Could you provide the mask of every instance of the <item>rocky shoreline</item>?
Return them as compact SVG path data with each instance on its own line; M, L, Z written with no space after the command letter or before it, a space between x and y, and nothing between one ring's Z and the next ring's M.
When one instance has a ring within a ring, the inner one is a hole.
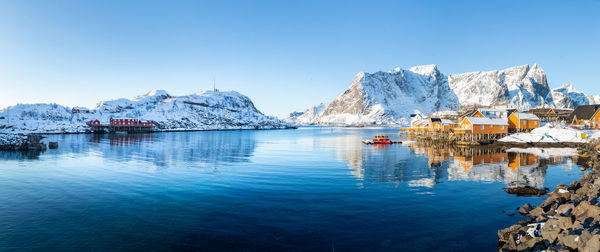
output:
M44 151L48 148L46 144L41 142L42 136L33 134L31 135L4 134L0 134L0 151ZM55 146L58 147L57 143L51 141L51 149Z
M516 224L498 231L498 251L600 251L600 204L598 196L600 195L600 162L599 155L600 144L597 140L579 147L581 155L575 162L585 168L589 168L591 172L586 170L585 174L581 179L574 181L569 185L558 185L554 191L548 193L548 198L542 203L536 207L526 204L518 208L519 213L527 217Z

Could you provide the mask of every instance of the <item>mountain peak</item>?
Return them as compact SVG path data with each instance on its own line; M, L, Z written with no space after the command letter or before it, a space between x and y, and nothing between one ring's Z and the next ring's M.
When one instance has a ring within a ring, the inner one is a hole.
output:
M437 68L437 65L433 64L428 64L430 65L425 65L415 66L410 68L409 71L414 72L419 74L428 75L432 75L430 74L439 72Z
M564 84L561 86L553 90L561 90L561 89L569 93L574 92L578 92L574 87L572 83L570 82L565 84Z
M141 96L141 97L158 96L166 96L170 97L170 95L164 90L152 90Z

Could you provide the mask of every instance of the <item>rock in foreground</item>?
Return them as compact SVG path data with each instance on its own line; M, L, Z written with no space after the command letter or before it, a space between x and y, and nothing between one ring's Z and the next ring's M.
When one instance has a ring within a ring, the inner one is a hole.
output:
M585 176L569 185L558 185L554 191L549 193L547 199L533 210L529 203L519 208L519 212L529 218L521 221L517 224L502 230L498 232L499 241L498 246L499 251L600 251L600 203L598 199L600 192L600 174L586 172Z

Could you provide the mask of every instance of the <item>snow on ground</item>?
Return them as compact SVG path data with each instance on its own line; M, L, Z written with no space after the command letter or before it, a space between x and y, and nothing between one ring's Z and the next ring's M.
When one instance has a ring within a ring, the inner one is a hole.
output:
M27 136L22 135L12 134L4 134L0 133L0 149L4 146L17 145L21 144L26 137Z
M581 136L582 131L570 128L564 125L560 125L554 126L551 124L546 124L546 125L533 130L529 133L518 133L507 136L499 140L500 142L515 143L584 143L588 141L587 139L583 139Z
M513 152L520 153L531 154L541 157L539 158L547 159L551 157L562 157L575 156L579 155L577 149L573 148L511 148L505 151L508 152Z

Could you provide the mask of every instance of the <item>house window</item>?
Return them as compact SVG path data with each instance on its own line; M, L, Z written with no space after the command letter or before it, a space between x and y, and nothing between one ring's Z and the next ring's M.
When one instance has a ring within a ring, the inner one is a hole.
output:
M485 125L481 125L480 128L482 130L484 130Z
M533 124L536 125L537 123L537 121L534 121Z
M503 124L502 126L501 124L500 129L503 130L504 128Z

